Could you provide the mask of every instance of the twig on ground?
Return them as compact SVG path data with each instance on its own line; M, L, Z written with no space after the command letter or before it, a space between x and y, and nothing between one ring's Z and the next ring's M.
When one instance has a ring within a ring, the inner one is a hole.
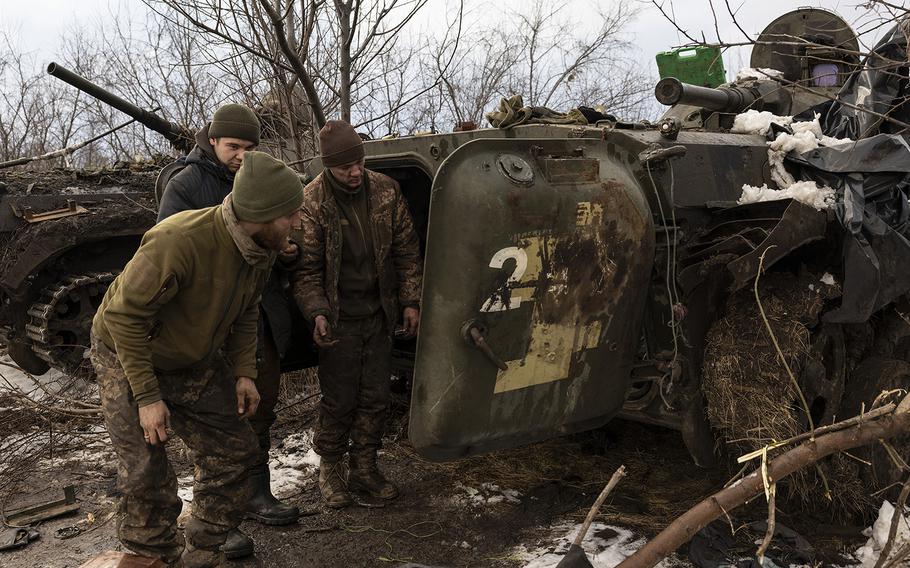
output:
M621 465L614 473L602 491L589 511L574 541L575 546L580 546L596 515L604 502L613 489L626 474L625 466Z

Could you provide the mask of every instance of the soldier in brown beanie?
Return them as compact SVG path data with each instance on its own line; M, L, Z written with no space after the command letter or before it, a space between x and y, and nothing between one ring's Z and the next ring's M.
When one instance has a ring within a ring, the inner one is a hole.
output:
M323 172L305 187L302 226L300 268L293 273L294 295L303 314L314 324L313 338L319 348L319 378L322 396L315 448L320 457L319 487L327 506L339 508L352 503L349 488L383 499L394 499L399 489L382 475L376 464L390 399L391 334L400 327L403 334L413 337L418 331L421 278L421 263L418 240L408 209L397 182L387 176L365 169L363 142L350 124L335 120L328 122L319 133ZM344 468L344 456L349 455L349 469Z
M248 152L235 178L233 190L220 205L176 214L149 230L131 261L109 287L93 321L91 358L97 374L106 426L118 457L118 486L122 493L117 534L126 549L186 568L201 568L220 565L226 535L240 523L250 492L248 470L259 454L257 439L247 419L255 415L258 404L256 349L260 298L277 255L286 246L291 229L300 223L303 194L299 176L283 163L261 152ZM170 427L189 447L195 468L194 497L184 539L178 537L176 522L181 509L176 477L164 450Z

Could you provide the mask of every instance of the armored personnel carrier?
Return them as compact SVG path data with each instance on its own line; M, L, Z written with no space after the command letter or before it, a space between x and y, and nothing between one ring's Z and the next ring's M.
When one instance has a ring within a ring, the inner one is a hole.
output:
M714 90L662 79L655 96L671 107L657 124L608 121L577 126L535 124L366 142L367 167L397 179L417 225L426 265L419 340L397 345L397 364L412 376L410 439L422 456L449 459L597 427L618 416L678 429L695 460L708 465L714 456L715 434L741 419L730 415L734 401L782 389L786 414L796 430L856 412L884 387L910 387L907 226L883 221L868 231L848 221L855 212L856 183L842 192L837 207L819 209L788 199L738 205L744 185L773 184L765 135L730 133L736 115L751 108L790 116L815 109L831 124L838 109L818 107L862 78L857 41L846 22L824 9L801 9L778 18L763 33L753 55L752 67L778 69L775 77L748 77ZM0 271L0 325L13 360L32 372L75 366L82 360L89 320L107 283L130 256L154 218L151 176L138 172L129 181L108 179L79 191L32 192L7 176L5 194L0 197L0 233L7 243ZM806 401L802 407L783 383L759 380L768 368L781 369L763 322L783 338L780 357L788 360ZM818 163L805 157L785 167L807 177ZM897 209L908 199L895 181L886 196ZM715 397L731 373L740 375L740 385ZM845 169L828 168L826 182L848 177ZM768 306L768 315L755 309L752 287ZM883 484L893 472L881 459ZM322 166L317 158L308 167L317 174Z

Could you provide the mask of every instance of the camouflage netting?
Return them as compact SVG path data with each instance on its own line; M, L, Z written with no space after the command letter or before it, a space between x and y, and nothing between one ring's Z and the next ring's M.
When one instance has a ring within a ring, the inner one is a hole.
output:
M749 286L732 296L727 305L725 316L714 324L707 337L703 374L703 389L707 400L709 421L734 457L749 453L771 442L784 440L807 431L808 425L798 392L781 361L768 333L756 300L753 288ZM839 288L821 283L817 275L804 274L797 277L788 273L767 273L760 281L759 293L766 317L790 368L797 379L810 350L812 332L827 299L839 295ZM786 484L789 496L797 498L807 508L832 510L837 515L849 515L860 510L865 499L855 465L841 455L826 460L820 468L803 470L793 475ZM827 482L832 501L825 499Z

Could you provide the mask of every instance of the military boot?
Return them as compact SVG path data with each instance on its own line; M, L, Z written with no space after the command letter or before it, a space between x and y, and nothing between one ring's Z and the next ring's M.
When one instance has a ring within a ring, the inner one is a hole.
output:
M343 460L343 456L332 457L324 456L320 459L319 471L319 485L320 491L327 506L331 508L343 508L353 503L347 487L347 474Z
M225 556L222 551L216 551L194 548L188 544L178 560L172 566L172 568L215 568L224 564Z
M234 559L246 557L254 554L254 541L238 529L233 529L228 532L225 542L220 548L226 559Z
M272 495L270 487L270 472L267 464L250 471L249 478L251 489L251 497L247 504L245 516L268 525L286 525L296 522L299 517L299 509L295 506L284 504Z
M390 500L398 497L399 491L396 485L387 479L378 469L375 452L370 452L363 454L350 454L350 470L348 478L350 490L360 490L375 498Z

